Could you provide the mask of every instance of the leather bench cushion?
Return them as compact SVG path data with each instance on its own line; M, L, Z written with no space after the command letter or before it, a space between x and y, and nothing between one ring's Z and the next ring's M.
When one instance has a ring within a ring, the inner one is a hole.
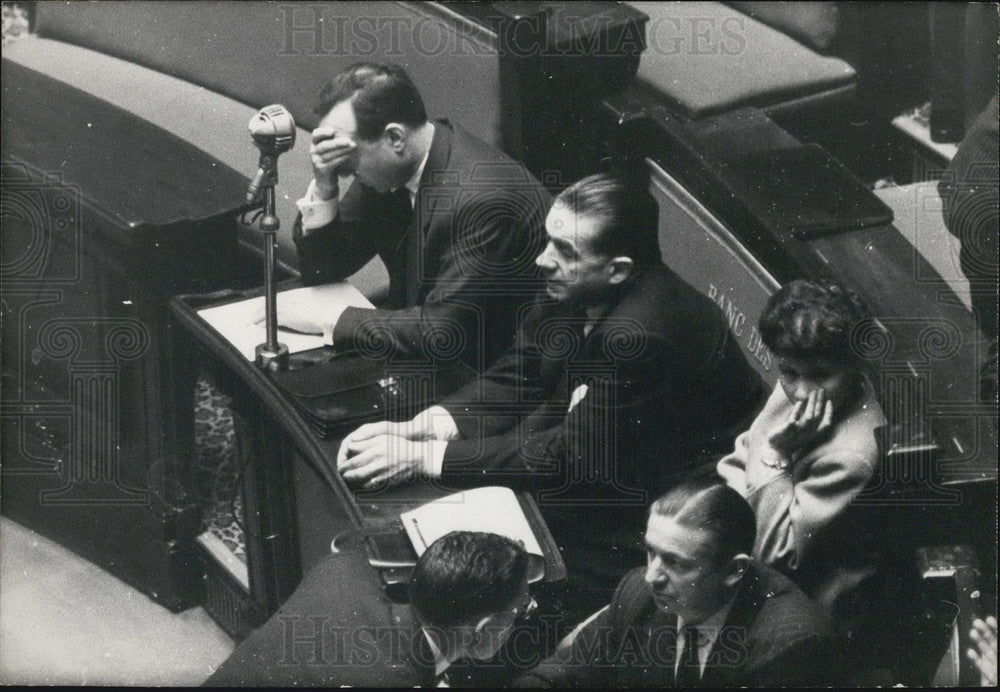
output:
M322 86L339 70L357 61L385 61L402 63L419 88L431 117L450 117L487 142L499 144L499 65L495 36L473 26L448 9L436 4L394 2L330 3L144 2L42 3L37 6L36 30L39 34L129 60L207 88L257 108L276 102L286 105L300 125L310 130L319 118L311 111Z
M853 87L856 71L840 58L820 55L780 32L724 4L715 2L642 2L635 5L651 17L646 31L648 46L640 62L638 80L651 88L688 117L695 118L748 106L769 110L798 102L813 104L827 95L837 97Z
M835 1L811 1L807 2L795 1L781 2L727 0L727 4L739 10L745 14L794 38L809 47L821 51L830 48L840 28L840 10Z
M71 47L61 47L46 60L42 44L32 53L43 69L59 72L62 79L94 93L102 89L110 99L116 91L143 96L129 100L142 118L172 120L163 126L172 131L198 131L199 145L218 159L250 176L256 169L257 151L251 146L246 126L255 109L280 102L290 110L300 128L295 148L281 159L277 203L280 225L278 259L290 267L298 266L290 231L297 212L294 202L305 190L311 176L308 154L308 132L319 119L312 110L321 87L340 69L361 60L400 62L420 89L430 117L450 117L487 142L500 145L499 66L496 38L438 4L391 2L294 4L218 2L138 2L44 3L36 8L36 29L39 35L98 51L79 59L65 54ZM386 293L388 278L382 262L376 257L349 279L369 298L376 301ZM192 104L221 94L251 107L242 111L227 104L214 123L200 115L205 108L195 108L196 118L188 117ZM242 229L241 238L256 246L261 241L255 229ZM177 78L164 88L162 78L152 70ZM111 55L126 61L109 62Z
M148 161L145 157L167 153L166 146L154 147L146 140L151 132L166 131L162 141L169 142L171 135L209 156L201 163L210 175L215 168L219 179L252 173L257 158L244 131L255 109L165 74L94 51L50 39L31 37L3 47L5 98L32 103L34 108L55 114L65 124L57 136L70 137L70 142L49 141L39 117L32 121L29 133L16 129L4 117L5 136L28 141L5 144L4 151L23 157L28 164L65 175L65 183L81 187L84 196L97 195L100 207L124 225L147 222L162 224L210 216L242 206L246 181L226 199L215 189L201 189L182 198L155 199L167 187L147 189L148 205L132 189L118 190L125 179L133 187L153 184L145 172L172 161ZM62 95L66 90L47 87L43 93L19 94L20 90L41 91L36 85L51 81L71 87L69 94L84 93L78 100ZM107 105L107 109L90 108L89 117L105 122L84 122L76 110L91 99ZM103 130L117 131L118 147L102 146L94 134ZM128 127L132 122L153 126L146 131ZM95 174L94 169L112 171L103 177ZM171 155L183 155L179 147ZM174 161L180 171L184 162ZM28 79L37 72L41 77Z
M250 142L247 125L257 109L185 81L112 56L56 40L34 37L4 46L4 60L14 62L85 92L134 117L161 128L203 151L224 166L248 177L256 170L259 153ZM279 181L276 187L276 210L281 223L278 258L288 266L296 267L296 255L289 235L297 212L294 202L312 179L308 151L308 132L299 127L295 147L280 158ZM386 290L388 278L380 259L375 258L349 279L370 299L378 299ZM255 226L240 228L240 238L246 244L259 245L261 235ZM241 193L228 200L211 200L220 209L238 207L244 203ZM5 83L5 88L10 87L15 98L17 85ZM144 143L134 143L138 151ZM67 180L78 185L80 180Z

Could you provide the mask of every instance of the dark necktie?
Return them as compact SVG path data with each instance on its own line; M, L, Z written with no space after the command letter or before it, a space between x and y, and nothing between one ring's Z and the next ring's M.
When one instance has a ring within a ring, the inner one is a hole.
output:
M408 189L404 185L388 195L389 214L395 228L400 233L400 237L404 237L412 219L413 210Z
M698 632L695 626L689 625L684 627L685 643L676 671L675 683L677 687L699 687L701 677L698 656Z
M405 185L384 196L387 230L396 241L396 250L387 262L390 276L390 290L389 303L394 309L409 306L408 296L411 292L410 284L417 282L417 271L411 266L416 260L411 244L412 240L408 233L413 212L408 191Z

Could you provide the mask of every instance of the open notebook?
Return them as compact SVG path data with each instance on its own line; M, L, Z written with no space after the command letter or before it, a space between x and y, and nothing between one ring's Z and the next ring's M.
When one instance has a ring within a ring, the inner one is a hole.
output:
M522 543L529 556L529 583L543 579L545 572L545 562L542 549L514 492L510 488L490 486L456 493L440 498L400 515L403 526L418 556L422 554L434 541L452 531L477 531L499 534Z
M265 299L262 296L198 311L199 316L231 343L250 361L254 361L256 346L266 341L266 331L263 321L258 323L254 320L263 319ZM279 293L278 308L278 321L280 326L282 304L297 303L297 309L307 308L320 314L337 306L369 308L374 306L352 284L345 282L334 283L288 290ZM320 336L291 331L278 327L278 341L286 345L291 354L321 347L325 344Z

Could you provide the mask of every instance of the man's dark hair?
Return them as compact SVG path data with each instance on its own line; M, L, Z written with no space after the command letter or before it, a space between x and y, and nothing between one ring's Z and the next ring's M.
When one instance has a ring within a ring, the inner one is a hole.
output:
M655 501L650 508L650 514L671 518L681 525L710 532L714 536L716 566L724 565L737 554L752 554L756 536L756 520L753 510L742 496L723 482L720 477L705 477L685 482L670 490Z
M381 64L364 62L351 65L337 75L322 90L315 112L321 117L325 116L333 107L344 101L350 100L357 125L357 137L367 141L378 139L389 122L397 122L412 127L420 126L428 120L421 95L403 68L395 64Z
M822 357L847 362L857 362L858 357L851 344L851 334L857 324L869 316L865 303L856 292L836 283L820 283L808 280L794 280L785 285L769 299L760 317L759 328L763 342L775 355L796 358Z
M435 541L420 557L413 571L409 587L411 604L420 620L427 625L443 628L468 623L474 619L502 611L514 602L527 578L529 557L521 545L505 537L490 533L454 531Z
M658 241L658 226L659 208L648 187L623 177L607 173L600 173L583 178L556 196L555 205L564 204L576 215L600 219L600 233L591 241L591 247L595 252L609 257L626 256L633 260L637 267L650 267L662 262Z

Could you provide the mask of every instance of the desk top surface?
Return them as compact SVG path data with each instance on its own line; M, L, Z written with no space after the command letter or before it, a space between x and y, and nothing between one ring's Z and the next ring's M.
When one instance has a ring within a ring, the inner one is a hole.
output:
M248 179L205 151L201 146L141 117L135 117L127 103L108 100L47 75L7 56L5 47L4 64L3 159L31 166L49 181L78 189L84 200L112 218L123 228L145 224L159 225L188 220L197 220L242 209ZM204 119L212 104L202 101L197 113L185 111L191 120ZM123 79L123 93L130 93Z
M212 328L197 312L203 308L242 300L259 295L260 291L235 292L226 291L202 296L178 296L171 301L171 309L175 318L200 346L212 355L265 405L273 418L291 437L298 448L339 499L344 509L360 531L376 531L398 524L399 514L456 491L433 483L407 484L388 489L355 494L330 467L339 450L340 439L336 437L325 439L304 418L294 403L276 384L273 376L257 368L238 348ZM534 526L546 558L546 581L556 581L566 578L566 569L554 540L529 495L521 492L519 499L530 523ZM290 369L306 368L315 363L329 361L330 349L318 349L290 355Z

